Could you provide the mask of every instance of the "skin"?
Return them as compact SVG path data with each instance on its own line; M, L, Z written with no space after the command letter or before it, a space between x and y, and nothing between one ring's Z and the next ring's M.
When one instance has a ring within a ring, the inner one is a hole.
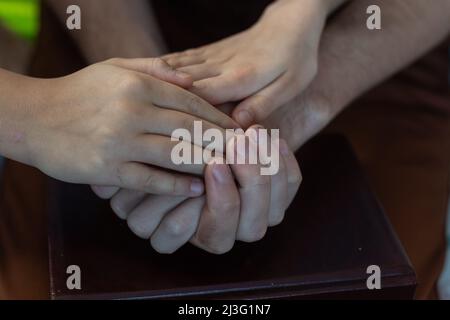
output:
M130 57L156 55L165 50L156 29L150 26L154 24L152 13L147 6L148 1L135 0L127 2L114 0L106 2L79 0L75 1L61 0L46 0L60 18L63 23L66 19L65 8L70 4L78 4L82 8L84 24L87 20L88 26L80 31L72 34L88 61L94 62L108 57L117 56ZM170 197L163 197L159 198L154 195L123 189L119 192L117 187L109 187L94 185L92 190L102 198L109 198L116 194L111 204L115 212L124 219L128 216L130 205L138 201L142 202L138 211L131 217L140 217L150 210L146 206L154 206L152 198L162 209L157 212L166 214L170 211L167 205L171 203ZM130 218L129 227L137 234L145 238L147 234L141 230L143 225L145 230L154 228L161 220L161 215L152 219L147 217L144 222L136 223L141 218ZM290 188L296 191L301 180L301 175L292 153L289 159L291 174ZM285 210L285 204L277 205L278 201L270 201L262 211L278 212L278 219L272 217L268 224L272 225L278 223ZM287 181L281 184L279 175L270 183L273 196L275 199L277 194L285 194ZM203 240L203 242L197 241L197 245L211 252L223 251L223 248L216 248L213 244ZM199 209L194 214L193 205L194 199L182 204L188 208L192 215L200 215L200 199L194 200ZM216 199L210 203L223 204L224 199L220 197L220 193L209 191L210 199ZM202 219L202 230L211 230L213 220L206 220ZM248 211L254 211L258 208L255 202L245 201ZM157 249L162 252L166 250L161 245L164 241L153 240L152 242ZM240 237L246 239L256 238L254 234L248 232ZM159 231L157 239L168 239L161 236L167 233ZM98 35L106 32L110 35L107 39ZM180 237L174 237L174 242L181 245ZM186 200L185 196L172 198L179 201ZM241 191L233 180L233 190ZM116 46L117 40L127 45ZM264 223L260 230L265 230L267 222ZM209 183L210 188L214 188L214 183ZM211 211L205 209L204 214ZM170 217L179 215L169 214ZM204 172L208 176L208 169ZM185 225L192 227L192 223ZM225 215L219 215L225 219ZM234 236L228 238L233 240Z
M304 92L296 92L293 99L270 114L263 122L267 127L279 128L291 147L296 149L318 132L352 101L366 91L419 57L447 36L449 31L449 22L450 2L446 0L438 0L439 4L431 6L422 0L372 1L361 0L353 2L338 14L327 27L321 41L318 62L318 72L312 82ZM127 210L134 210L136 202L142 212L146 212L148 208L160 207L164 203L168 203L170 198L154 197L147 201L141 201L147 196L127 191L116 193L117 189L104 190L104 196L109 197L116 194L112 202L113 208L122 208L121 203L128 203L129 209L121 211L122 217L127 217ZM371 4L378 4L383 10L383 32L370 32L365 26L366 16L361 14ZM198 198L196 205L197 210L190 211L192 220L196 221L195 217L200 217L199 213L204 204ZM160 248L160 252L171 252L178 246L172 245ZM166 214L174 211L181 212L168 207L160 209ZM156 236L152 243L157 243L161 236ZM212 240L206 248L210 248L215 246ZM192 237L192 241L195 245L197 237ZM196 243L200 248L206 243ZM257 76L255 82L262 81ZM175 218L181 214L173 214ZM217 254L222 250L215 250ZM417 43L422 44L418 48Z
M370 89L388 78L419 58L448 37L450 32L450 0L436 0L433 5L421 0L379 0L375 1L359 0L351 3L336 16L324 32L321 43L318 74L308 88L265 120L263 124L270 128L280 128L280 134L295 151L308 140L319 132L353 101ZM382 31L371 31L366 28L366 15L361 15L368 6L374 4L380 6L382 13Z
M291 148L295 150L320 131L341 111L352 101L371 88L420 57L448 36L450 28L450 0L439 0L439 4L431 6L422 0L395 1L387 0L369 1L362 0L353 2L338 14L326 29L323 36L319 54L318 73L308 88L273 113L263 123L270 128L280 128L280 133L287 141ZM378 4L383 10L383 32L369 31L365 25L366 16L359 14L372 4ZM227 112L232 112L235 107L232 103L222 109ZM115 207L120 207L121 197L117 197L113 203ZM422 44L419 48L416 43Z
M89 67L66 77L46 80L26 77L0 70L0 155L34 166L50 176L67 182L116 186L158 194L197 196L203 194L204 186L200 179L179 173L170 173L160 168L175 169L179 172L201 175L204 170L204 165L175 166L170 159L170 153L174 143L170 138L172 131L177 128L192 129L194 121L203 121L203 126L221 130L237 126L230 118L200 98L180 87L192 84L191 76L175 71L160 59L137 59L133 60L113 59ZM167 82L176 82L179 86ZM203 146L192 146L199 149Z
M238 34L209 45L179 53L174 53L163 57L171 66L192 75L195 82L190 90L215 105L231 102L239 102L233 113L234 118L245 128L266 119L274 110L290 101L307 87L317 73L317 60L320 40L328 15L345 1L321 0L282 0L275 2L268 7L258 22L250 28Z
M43 0L52 10L60 20L61 24L65 25L67 17L66 10L69 5L77 5L81 8L82 16L82 29L75 32L69 32L77 44L86 59L90 64L116 57L128 58L157 57L166 52L166 48L153 13L153 10L148 0L76 0Z
M214 158L205 170L206 196L194 198L159 196L121 190L112 197L111 205L115 213L122 219L126 219L130 230L143 239L149 239L153 248L161 253L172 253L189 241L194 245L213 254L223 254L232 249L235 241L254 242L262 239L268 228L278 225L283 220L285 212L298 190L301 180L301 174L296 159L284 140L280 140L280 168L277 174L273 176L264 176L260 175L261 164L238 164L234 165L218 164ZM251 148L258 148L258 140L248 138ZM227 151L232 152L232 141L229 141ZM252 130L248 130L245 135L250 136ZM257 129L261 126L255 126L250 129Z

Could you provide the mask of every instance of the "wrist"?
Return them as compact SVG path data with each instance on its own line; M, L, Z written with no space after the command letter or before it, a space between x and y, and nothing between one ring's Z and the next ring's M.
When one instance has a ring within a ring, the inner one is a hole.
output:
M2 138L0 140L0 150L2 155L10 159L29 165L34 165L33 158L33 141L35 140L37 116L39 113L40 106L45 99L43 95L45 87L41 82L46 80L27 77L11 73L6 74L2 72L2 88L1 88L3 99L0 98L0 134Z
M278 0L267 6L261 17L261 20L272 20L279 23L287 20L290 21L300 23L302 19L299 19L299 14L305 14L314 19L321 21L325 21L328 15L333 9L331 2L335 2L339 0Z
M307 0L303 1L295 0L278 0L268 6L255 26L263 30L270 30L272 33L296 35L300 39L311 39L316 42L319 40L325 26L328 13L322 0Z

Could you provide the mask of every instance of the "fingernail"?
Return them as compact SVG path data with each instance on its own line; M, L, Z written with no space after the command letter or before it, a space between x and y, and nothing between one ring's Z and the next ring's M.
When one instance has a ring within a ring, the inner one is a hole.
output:
M227 165L214 165L213 170L213 176L216 181L221 184L225 184L227 181L229 177L229 169Z
M284 141L286 140L280 139L279 141L280 153L284 156L288 156L290 152L290 150L286 142Z
M202 194L203 194L204 190L204 186L202 181L199 179L193 179L191 183L190 189L193 196L198 196Z
M238 113L237 118L238 122L244 127L247 127L251 125L253 121L253 117L250 112L246 110L243 110Z

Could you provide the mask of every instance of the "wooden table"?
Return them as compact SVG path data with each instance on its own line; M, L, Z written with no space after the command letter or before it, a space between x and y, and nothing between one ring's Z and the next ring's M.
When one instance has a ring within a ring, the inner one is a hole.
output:
M270 230L262 241L252 244L238 243L231 252L221 256L211 255L188 245L172 255L160 255L153 251L148 242L138 239L127 228L126 224L114 216L107 203L96 198L87 187L56 183L50 198L54 200L51 215L49 244L50 250L51 297L55 299L138 298L244 298L248 299L271 298L395 298L408 299L413 297L416 282L413 269L383 211L369 187L347 142L339 136L322 136L307 144L297 155L305 178L297 197L292 204L282 225ZM81 290L68 290L66 286L66 268L70 265L78 265L81 269ZM366 284L368 276L366 270L369 265L378 265L381 269L381 290L368 290Z

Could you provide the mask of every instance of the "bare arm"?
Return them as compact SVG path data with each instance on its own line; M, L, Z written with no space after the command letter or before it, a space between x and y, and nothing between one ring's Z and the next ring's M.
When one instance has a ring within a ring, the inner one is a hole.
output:
M420 0L359 0L353 2L332 21L324 33L320 49L319 66L318 75L306 91L274 114L268 122L269 126L281 128L283 133L289 140L290 145L297 148L326 125L350 103L365 92L423 55L447 37L450 30L450 0L436 0L432 2ZM373 4L379 5L382 11L382 31L369 31L366 26L366 8Z
M71 35L83 52L89 63L93 63L114 57L132 58L143 57L158 56L165 52L165 48L156 23L151 6L148 1L144 0L63 0L44 0L57 15L64 26L67 18L66 10L69 5L77 5L81 8L82 16L82 30L70 31Z

